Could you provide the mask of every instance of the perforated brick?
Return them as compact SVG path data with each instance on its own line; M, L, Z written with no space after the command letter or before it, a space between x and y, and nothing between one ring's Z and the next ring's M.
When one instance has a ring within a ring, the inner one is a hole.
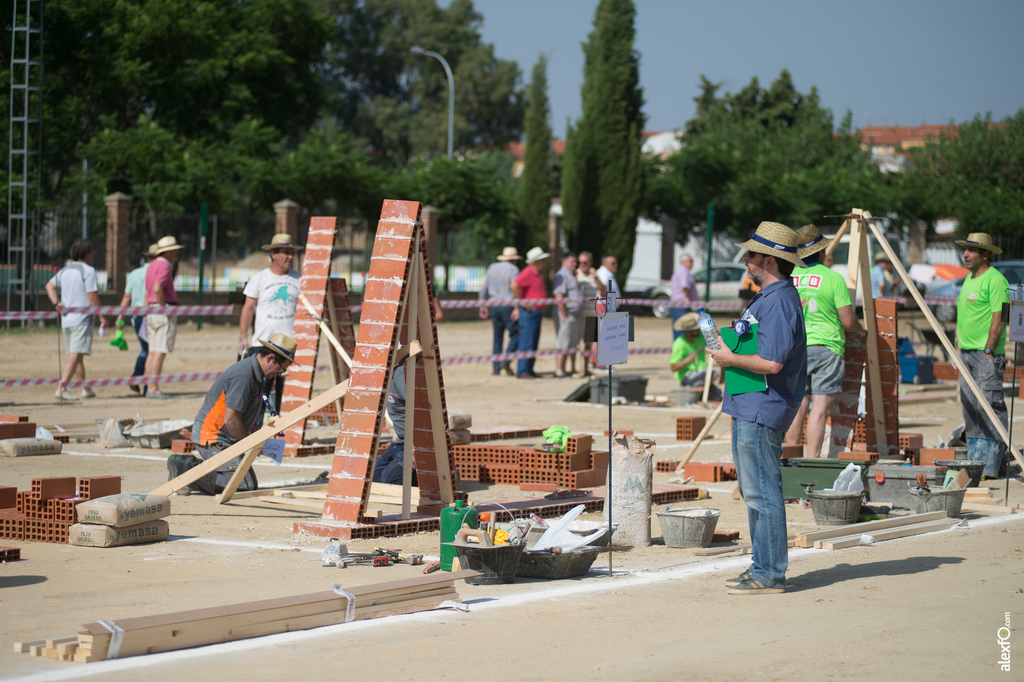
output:
M593 439L591 435L587 434L580 434L568 437L566 440L565 455L584 454L589 453L592 447Z
M676 441L694 441L706 424L706 417L700 416L683 416L676 419Z
M89 477L80 479L78 486L78 496L84 500L96 499L112 495L117 495L122 492L121 481L121 477L116 475L110 475L106 476L101 476Z
M76 494L76 479L73 477L47 477L45 478L33 478L31 484L31 490L32 498L38 501L59 498L74 497Z
M0 510L7 509L17 509L17 488L12 486L0 486Z

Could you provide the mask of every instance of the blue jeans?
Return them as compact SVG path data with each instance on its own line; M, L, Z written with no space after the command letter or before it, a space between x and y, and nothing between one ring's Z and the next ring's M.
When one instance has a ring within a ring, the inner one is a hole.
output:
M542 310L526 311L520 308L519 323L519 346L518 350L522 352L535 351L538 347L541 329L541 322L543 318ZM526 358L518 360L517 375L534 374L535 358Z
M139 335L140 330L146 316L139 315L132 317L132 324L138 338L141 350L137 358L134 370L132 376L143 376L145 373L145 365L149 347L148 341L142 339Z
M738 477L739 488L747 508L752 551L751 578L768 586L784 586L788 560L786 516L782 491L782 478L779 463L785 429L775 430L759 424L733 417L732 422L732 449Z
M508 331L509 339L507 349L503 352L512 353L517 352L519 344L519 323L511 319L513 308L509 305L490 308L490 314L493 330L493 354L502 354L502 350L505 330ZM492 362L494 374L499 374L503 362Z
M399 485L403 484L404 468L404 441L395 441L378 457L374 471L373 482ZM414 468L412 472L412 485L417 486L417 476Z

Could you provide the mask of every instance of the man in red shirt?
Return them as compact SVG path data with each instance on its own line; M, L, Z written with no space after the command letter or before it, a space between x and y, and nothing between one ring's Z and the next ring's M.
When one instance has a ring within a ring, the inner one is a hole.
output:
M526 257L527 265L516 278L511 286L512 292L516 299L543 299L547 297L547 291L543 276L544 268L549 257L539 246L529 250ZM514 319L519 321L519 352L534 351L538 348L544 305L522 304L516 306L512 314ZM517 378L534 378L538 376L534 371L535 358L525 358L518 361Z
M149 266L146 273L146 304L159 306L176 305L178 301L173 282L173 264L178 260L182 248L173 236L165 236L157 242L156 256ZM177 319L176 315L150 314L146 317L146 326L149 337L150 349L147 357L145 371L147 375L153 376L161 374L165 355L173 351L176 334ZM150 398L166 398L171 397L160 390L158 382L153 382L148 385L146 396Z

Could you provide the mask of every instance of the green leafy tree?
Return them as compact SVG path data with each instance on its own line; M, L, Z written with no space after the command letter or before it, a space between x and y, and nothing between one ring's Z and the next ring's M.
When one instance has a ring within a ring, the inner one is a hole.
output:
M469 0L454 0L443 9L434 0L317 0L317 9L332 22L330 37L321 72L327 95L327 109L342 129L368 142L379 162L398 167L419 156L445 153L448 127L448 80L440 63L432 57L410 53L415 45L443 56L452 68L455 86L455 149L498 148L521 137L524 106L519 84L520 72L517 63L496 58L492 46L481 41L479 29L482 19Z
M584 80L582 87L582 116L568 131L562 178L562 201L565 229L571 249L592 251L596 254L612 253L617 256L622 274L630 272L637 224L644 195L645 168L641 152L644 121L642 91L639 84L639 55L633 48L635 37L635 9L631 0L601 0L595 12L594 27L585 45Z
M666 161L651 168L646 210L652 218L671 217L682 224L679 238L685 241L688 231L704 231L707 205L714 203L716 228L740 237L750 233L761 220L779 221L795 227L811 222L821 223L824 216L847 212L853 206L869 208L875 215L887 215L891 202L886 180L860 145L859 136L853 133L849 113L836 129L831 112L821 106L816 89L802 95L794 87L789 73L785 69L766 91L755 78L738 93L719 95L720 86L703 77L697 103L697 117L687 124L683 147Z
M547 59L542 55L534 66L527 96L524 163L517 190L517 210L522 226L517 242L521 251L536 245L547 245L547 228L553 190L551 142L552 132L549 121L549 105L547 93Z
M1024 108L995 124L989 115L975 117L972 121L959 125L954 134L941 134L940 139L912 152L910 167L901 179L903 199L900 208L904 217L910 219L916 217L931 221L941 217L954 217L958 219L961 233L982 232L1009 237L1024 237Z

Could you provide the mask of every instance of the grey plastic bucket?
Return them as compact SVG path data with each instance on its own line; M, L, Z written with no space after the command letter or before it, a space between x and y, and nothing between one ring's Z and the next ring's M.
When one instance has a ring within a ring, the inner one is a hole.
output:
M856 523L862 504L863 492L808 490L808 498L815 521L819 526L831 526L846 525Z
M720 514L720 510L708 508L691 508L687 509L668 509L660 512L656 512L666 546L678 548L707 547L711 544Z
M948 518L959 518L962 506L967 490L960 489L958 490L944 490L929 492L910 490L915 502L915 509L918 514L940 511L945 511Z

